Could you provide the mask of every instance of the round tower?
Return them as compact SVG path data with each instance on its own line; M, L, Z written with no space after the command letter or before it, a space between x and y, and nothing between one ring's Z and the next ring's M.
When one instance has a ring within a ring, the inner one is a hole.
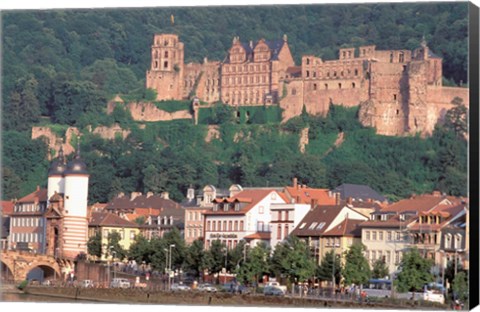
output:
M59 153L57 158L51 164L48 173L48 180L47 197L47 201L56 193L64 194L65 189L65 182L64 173L66 169L65 161L62 147L60 147Z
M86 165L80 157L80 150L78 145L74 159L68 162L64 175L65 179L64 206L64 221L63 236L64 242L63 247L64 255L72 258L82 252L86 254L87 250L88 231L87 210L88 187L89 175Z

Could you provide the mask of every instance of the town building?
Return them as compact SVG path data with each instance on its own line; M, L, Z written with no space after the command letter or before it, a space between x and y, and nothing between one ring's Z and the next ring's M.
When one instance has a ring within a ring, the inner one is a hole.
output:
M298 226L293 230L291 234L307 242L311 249L312 253L315 257L319 265L326 253L332 251L341 256L354 242L358 241L360 232L357 228L359 223L367 220L367 217L349 207L343 202L338 205L329 205L325 206L317 205L312 208L300 222Z
M380 203L387 202L387 199L369 186L368 185L350 184L346 183L339 186L332 190L333 193L339 194L341 200L348 200L354 202L376 202Z
M0 250L4 250L8 249L8 240L10 233L10 217L14 210L15 205L14 201L1 201L0 226Z
M107 260L112 254L109 243L109 237L114 232L118 233L120 237L119 245L125 250L129 250L130 246L134 242L136 237L140 232L139 225L134 222L129 221L115 214L107 212L93 212L89 221L89 238L93 237L99 233L101 237L102 253L101 260Z
M179 204L169 198L167 191L160 194L154 194L150 191L145 195L139 192L132 192L130 196L121 193L105 206L104 211L115 214L127 220L141 225L141 233L145 238L150 239L157 237L162 237L165 233L170 231L174 228L177 228L183 236L185 212Z
M298 183L298 179L294 178L292 182L292 186L285 187L285 194L289 199L291 203L307 204L309 205L314 201L315 205L335 205L338 201L338 199L333 192L327 189L311 188L306 185Z
M16 201L10 221L9 249L17 250L30 251L36 253L43 254L46 252L45 231L46 225L44 216L47 206L47 189L37 186L37 189L33 192L23 197Z
M401 200L385 207L378 211L372 213L370 219L360 225L362 230L362 242L366 247L366 257L371 265L378 260L383 260L391 273L397 272L398 266L403 258L403 254L409 250L414 245L409 231L411 226L414 225L419 216L434 210L437 207L448 207L456 202L453 198L444 196L437 192L431 194L426 194L414 196L410 198Z
M242 239L248 242L252 248L259 242L262 241L270 245L271 241L271 208L273 204L285 204L288 200L284 194L272 189L249 189L238 192L231 197L225 198L217 198L213 200L213 209L204 213L204 219L205 229L204 233L205 247L208 249L214 240L219 240L229 248L234 248Z

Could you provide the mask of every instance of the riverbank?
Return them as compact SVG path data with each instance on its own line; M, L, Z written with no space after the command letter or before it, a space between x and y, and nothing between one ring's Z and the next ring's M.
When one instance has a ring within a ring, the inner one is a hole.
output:
M213 294L189 291L187 292L175 292L153 291L142 289L98 289L94 288L54 287L28 286L25 290L26 294L46 296L78 301L86 301L98 303L123 304L175 305L191 306L219 306L252 307L273 307L318 308L363 309L423 309L446 310L447 306L432 305L426 306L411 302L410 304L393 304L393 302L367 302L361 303L356 301L310 298L286 297L255 295L237 295L226 293L217 293Z

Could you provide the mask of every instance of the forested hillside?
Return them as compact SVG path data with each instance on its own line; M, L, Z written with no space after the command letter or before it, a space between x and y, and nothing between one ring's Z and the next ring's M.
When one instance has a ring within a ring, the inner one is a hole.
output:
M70 125L79 127L84 134L81 141L82 153L91 171L90 202L107 201L117 192L168 190L174 199L182 199L189 184L200 187L207 183L225 187L232 183L239 183L244 186L285 185L295 176L311 186L334 187L343 182L368 184L393 198L439 189L451 194L466 195L466 141L458 138L451 127L438 128L431 138L397 138L376 136L372 129L362 129L356 118L356 111L335 107L326 118L302 116L282 126L265 117L262 122L246 124L220 118L225 112L216 112L215 120L204 121L219 124L221 138L205 143L206 125L194 126L190 120L147 124L143 130L124 112L117 110L111 117L105 114L106 102L119 92L133 99L151 98L151 94L144 88L144 77L150 63L150 47L154 33L177 33L185 44L185 61L223 60L234 36L240 36L241 40L274 39L287 34L290 47L297 63L303 54L313 54L326 59L336 58L339 47L374 44L380 49L415 49L424 35L433 52L443 58L444 84L458 84L467 82L467 3L387 3L381 4L191 8L153 8L106 10L73 10L2 12L2 87L3 199L23 196L32 191L37 184L45 186L48 163L46 159L48 149L43 142L30 140L31 125ZM124 129L132 129L132 134L125 140L107 141L84 131L88 124L111 124L118 121ZM306 126L310 127L310 142L304 155L298 152L299 131ZM340 147L325 155L340 131L345 133L345 141Z

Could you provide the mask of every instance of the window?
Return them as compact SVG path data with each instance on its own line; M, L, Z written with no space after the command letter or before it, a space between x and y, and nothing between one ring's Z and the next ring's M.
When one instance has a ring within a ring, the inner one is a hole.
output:
M209 221L207 221L207 231L210 231L211 229L211 222Z
M168 61L165 61L164 64L164 69L168 68Z
M376 255L377 257L376 251L372 251L372 259L371 259L373 263L376 259Z
M449 233L444 236L445 238L445 242L444 246L445 244L444 248L449 249L450 249L452 244L451 243L451 237L452 237L450 233Z
M396 101L397 100L397 96L395 93L393 96L393 100Z
M462 242L462 235L460 234L456 234L455 237L455 249L461 248Z
M236 221L238 220L234 221L234 231L238 231L238 221Z
M223 231L227 231L227 222L225 219L223 222Z
M383 241L383 233L384 235L383 231L379 231L379 240L382 241Z
M243 231L244 229L244 221L242 220L240 220L240 231Z
M386 264L389 264L391 261L391 253L390 251L386 251L386 261L385 259Z
M192 230L190 229L188 229L188 233L187 237L190 237L188 238L192 237Z
M366 231L366 235L365 236L366 240L370 240L370 231Z
M277 239L280 240L282 239L281 234L282 236L282 228L281 224L278 224L277 229Z
M232 226L232 222L231 219L228 223L228 231L232 231L233 230Z
M395 253L395 264L399 264L400 262L400 253L401 252L397 251Z
M289 234L289 228L288 224L285 224L284 229L284 237L287 237Z
M401 240L401 233L400 232L396 232L396 240L399 241Z
M216 221L212 221L212 231L216 231Z
M355 84L356 83L352 82L352 88L355 88Z
M318 224L318 222L312 222L310 226L309 227L310 230L316 229L315 228Z
M164 56L164 57L168 57L168 51L165 51Z
M130 238L131 240L135 239L135 231L131 230L130 233Z
M299 228L299 229L303 229L306 225L306 222L305 222L301 224Z

